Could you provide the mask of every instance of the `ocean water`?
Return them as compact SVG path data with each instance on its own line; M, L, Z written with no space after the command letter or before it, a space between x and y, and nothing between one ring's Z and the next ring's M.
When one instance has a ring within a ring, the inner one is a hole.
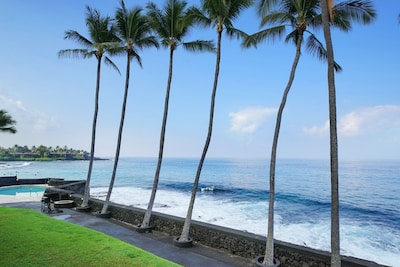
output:
M341 253L391 266L400 266L400 161L343 161L339 163L340 195ZM265 159L206 159L203 169L192 219L266 236L267 226L269 161ZM276 172L275 233L275 239L328 251L330 250L330 168L328 160L294 160L282 159L277 161ZM199 159L165 158L163 162L154 210L160 212L185 217L190 198L190 194ZM145 209L149 198L157 161L155 158L121 158L119 164L111 201ZM0 163L0 176L16 175L20 178L63 178L69 180L86 179L89 161L57 161L55 162L16 162ZM107 191L113 168L113 159L94 162L91 184L91 196L104 200Z

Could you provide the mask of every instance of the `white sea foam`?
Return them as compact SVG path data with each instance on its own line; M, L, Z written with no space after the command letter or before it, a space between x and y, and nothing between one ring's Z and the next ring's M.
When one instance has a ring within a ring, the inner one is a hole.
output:
M376 261L380 263L392 266L400 266L400 240L399 235L379 226L370 224L359 225L348 221L343 221L341 225L341 245L343 254L348 255L356 255L361 258Z
M0 162L0 171L3 170L17 169L29 166L30 164L31 166L31 162L23 162L15 161L11 161L9 162Z
M267 203L254 201L232 202L212 199L200 191L197 196L194 211L191 219L257 234L262 236L266 236L267 220ZM395 254L400 252L400 238L395 236L391 233L385 233L375 226L365 225L354 226L352 222L342 222L341 229L341 251L343 255L353 256L393 266L400 265L400 258ZM304 223L283 223L279 214L275 214L275 239L314 248L330 251L330 219ZM159 212L185 218L190 198L190 192L178 192L162 190L158 190L153 210ZM111 201L122 204L146 209L151 190L129 187L118 187L113 189ZM92 188L91 193L95 198L105 199L107 188ZM381 247L382 240L386 240L390 244L395 244L395 247ZM375 235L377 240L368 239Z

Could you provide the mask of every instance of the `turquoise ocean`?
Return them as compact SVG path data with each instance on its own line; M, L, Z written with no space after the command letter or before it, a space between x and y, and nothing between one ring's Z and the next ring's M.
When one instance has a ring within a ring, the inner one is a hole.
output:
M341 253L391 266L400 266L400 161L341 161L339 165L340 195ZM265 159L228 159L208 158L204 164L192 219L266 236L267 221L269 160ZM312 160L278 159L276 168L275 239L328 251L330 247L330 168L328 160ZM154 211L185 217L191 190L199 159L181 158L164 158L162 166ZM145 209L149 198L157 162L157 158L120 158L111 201L138 207ZM67 180L86 179L89 161L56 161L54 162L4 162L0 164L0 176L16 175L20 178L63 178ZM91 195L95 198L104 199L107 191L114 163L113 159L94 161L91 185Z

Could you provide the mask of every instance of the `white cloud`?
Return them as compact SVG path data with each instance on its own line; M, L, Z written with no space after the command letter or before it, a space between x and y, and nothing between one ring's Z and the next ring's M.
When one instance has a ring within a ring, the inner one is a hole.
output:
M400 106L396 105L380 105L356 110L345 115L338 120L338 132L340 135L349 137L362 135L368 133L377 131L383 128L387 129L400 126ZM321 135L329 133L329 120L322 126L313 126L308 128L304 128L303 132L310 135Z
M30 131L35 132L43 132L49 129L57 126L57 121L55 117L39 112L30 110L24 106L23 101L11 98L4 95L0 95L0 108L5 110L11 115L13 119L17 121L17 130L22 127L26 128L30 133Z
M33 129L37 132L44 132L49 129L51 128L58 127L58 125L57 120L53 117L46 116L42 114L37 114L35 120L34 119Z
M400 125L400 106L390 105L377 106L361 109L350 113L345 115L339 122L339 129L341 134L345 136L354 136L363 134L367 132L371 132L384 127L392 127Z
M320 126L313 126L308 128L304 128L303 131L305 134L310 135L323 135L329 132L329 121L326 121L324 125Z
M6 110L7 111L12 110L17 112L18 110L21 111L26 111L26 109L22 102L22 101L12 99L3 95L0 95L0 106L1 108Z
M238 132L248 133L252 133L259 129L266 120L270 116L276 113L278 109L274 108L250 107L252 108L247 108L237 112L232 112L228 114L231 118L231 131Z

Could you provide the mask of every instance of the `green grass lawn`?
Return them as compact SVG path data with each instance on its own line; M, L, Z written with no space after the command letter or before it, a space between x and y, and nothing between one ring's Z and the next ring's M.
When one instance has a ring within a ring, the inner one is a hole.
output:
M179 266L120 240L96 231L89 229L63 221L58 220L33 210L17 208L0 207L0 266L83 266L87 267L92 266L167 266Z

